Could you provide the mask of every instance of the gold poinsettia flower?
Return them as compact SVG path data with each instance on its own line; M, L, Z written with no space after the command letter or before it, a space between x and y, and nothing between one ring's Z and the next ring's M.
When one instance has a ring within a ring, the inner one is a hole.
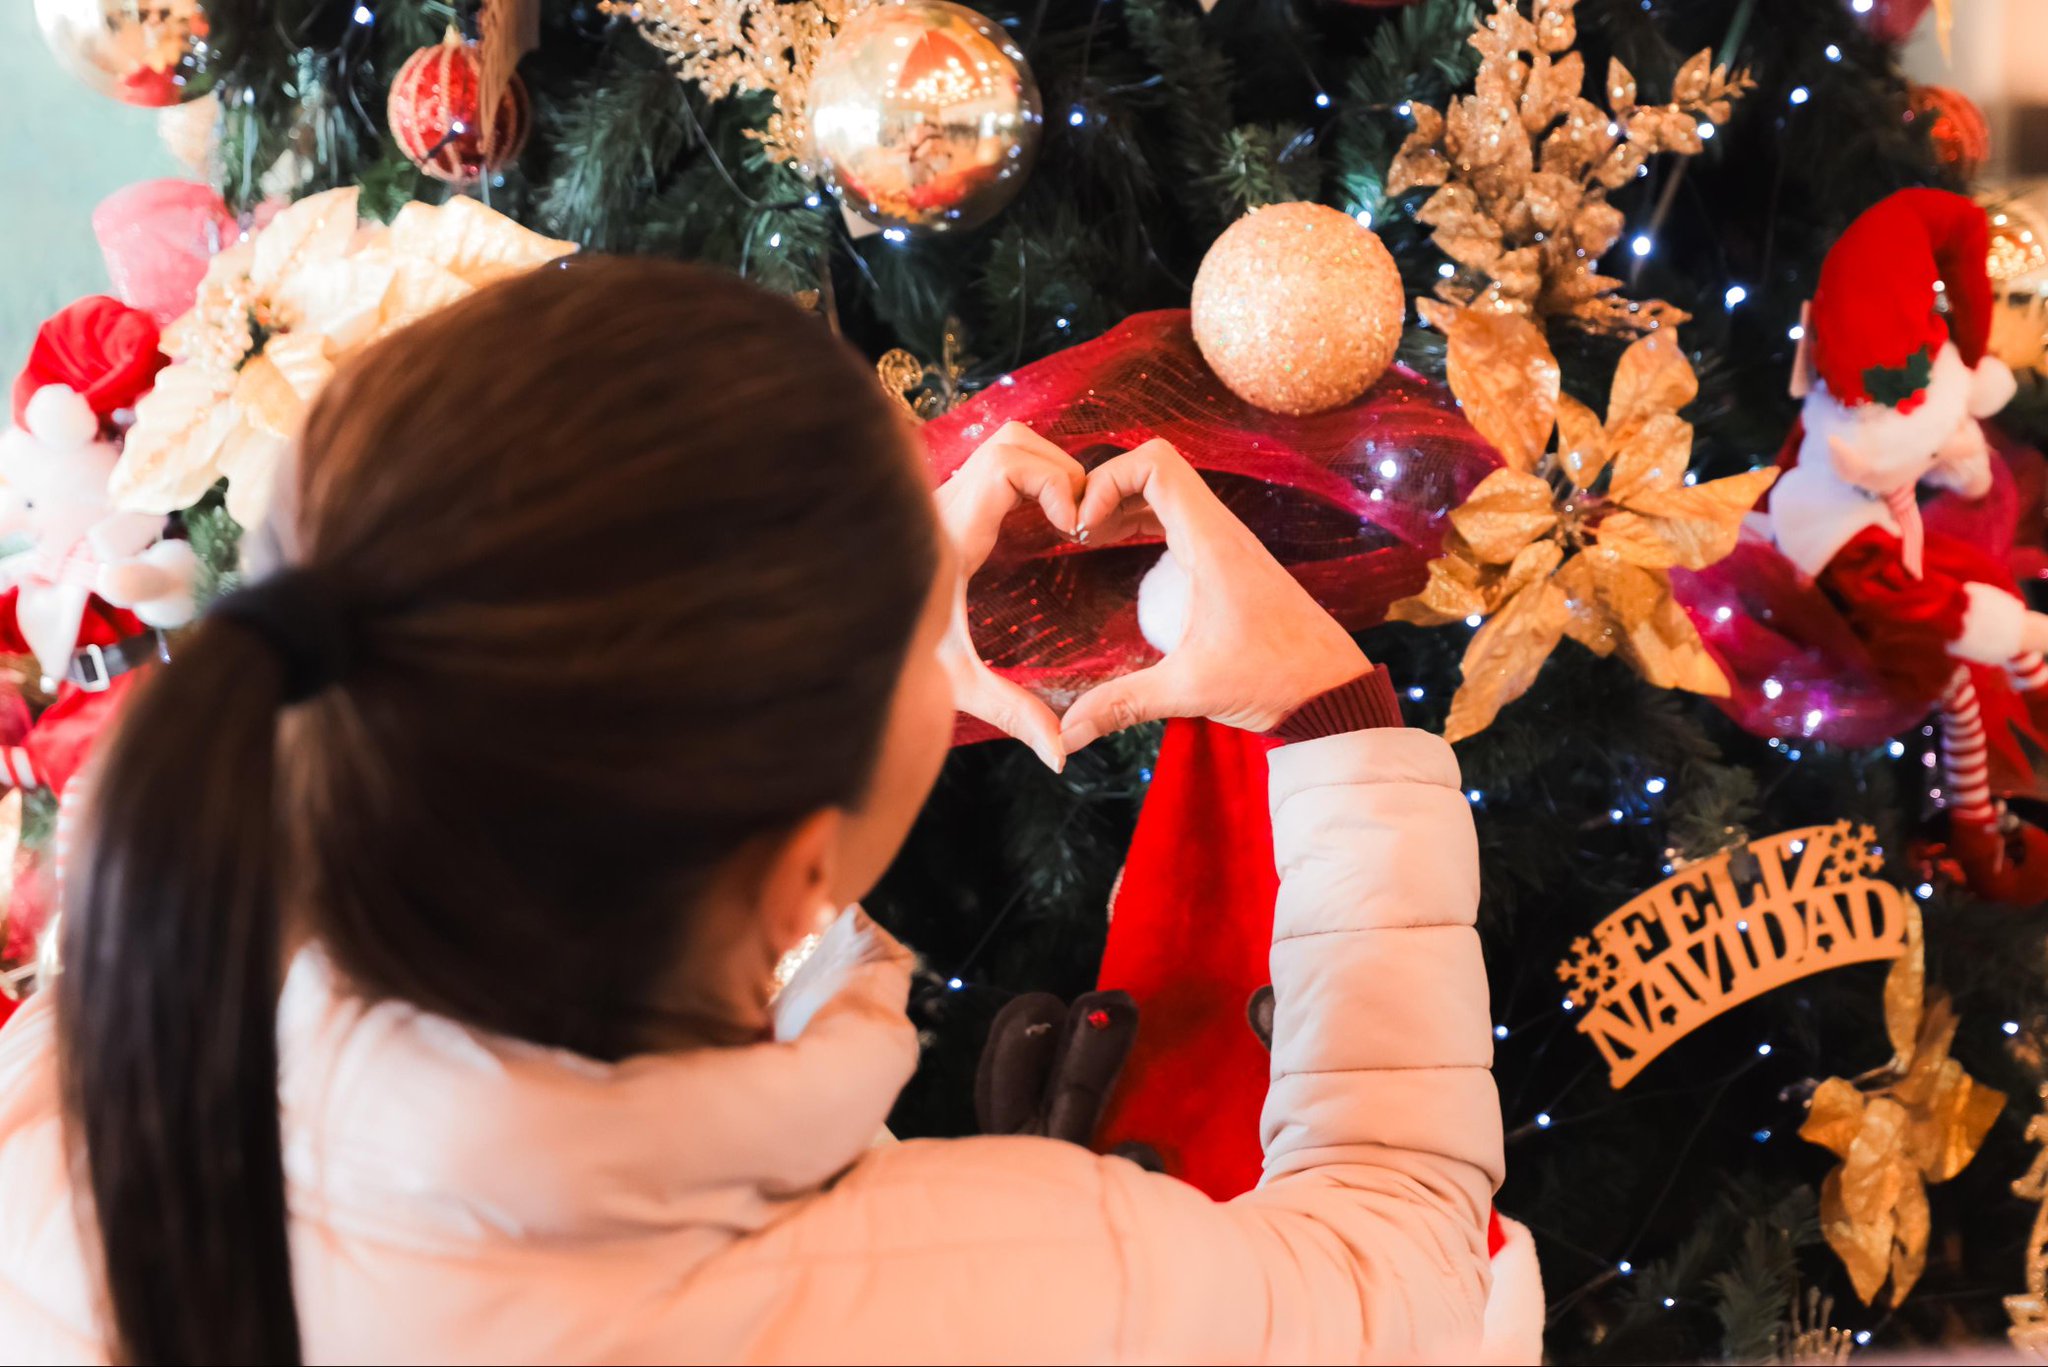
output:
M1708 482L1686 483L1693 429L1677 413L1698 391L1694 374L1670 330L1653 331L1629 345L1617 365L1605 420L1560 390L1558 365L1538 327L1520 314L1462 308L1448 319L1448 376L1467 418L1504 460L1451 515L1443 555L1430 562L1425 588L1391 607L1389 618L1428 626L1484 617L1462 660L1463 681L1452 703L1444 734L1453 741L1475 734L1532 685L1543 663L1566 635L1602 656L1617 652L1656 685L1725 697L1729 684L1670 590L1671 568L1702 569L1733 550L1743 518L1777 475L1764 468Z
M1925 1186L1952 1179L1971 1162L2006 1102L2004 1094L1974 1081L1949 1053L1959 1019L1944 995L1925 1002L1924 959L1918 913L1913 914L1906 951L1894 964L1885 987L1885 1022L1895 1056L1888 1066L1858 1081L1835 1077L1822 1082L1815 1092L1800 1137L1830 1150L1843 1160L1824 1180L1819 1203L1823 1234L1843 1262L1859 1298L1871 1304L1889 1275L1892 1305L1900 1305L1923 1271L1932 1220Z
M165 329L161 347L173 360L138 407L109 487L122 508L165 513L191 506L222 478L228 481L227 510L243 526L255 526L267 509L277 471L312 402L345 355L487 284L576 250L573 245L530 232L475 200L459 197L439 206L410 202L388 226L360 222L354 186L313 195L282 210L266 227L211 260L192 309Z
M1625 334L1683 322L1689 316L1662 300L1630 301L1618 295L1623 281L1598 273L1597 262L1621 237L1625 219L1606 196L1635 179L1651 154L1702 151L1701 126L1725 123L1735 99L1753 84L1745 74L1713 66L1705 50L1685 62L1674 79L1670 104L1639 104L1635 77L1618 61L1610 61L1605 81L1606 109L1582 96L1585 61L1576 50L1575 0L1535 0L1532 16L1524 16L1516 0L1500 0L1469 41L1482 55L1473 93L1451 101L1445 112L1412 104L1415 127L1390 165L1385 191L1390 197L1418 187L1437 187L1416 214L1459 269L1436 287L1438 300L1418 301L1424 318L1440 327L1454 305L1563 317L1592 332Z

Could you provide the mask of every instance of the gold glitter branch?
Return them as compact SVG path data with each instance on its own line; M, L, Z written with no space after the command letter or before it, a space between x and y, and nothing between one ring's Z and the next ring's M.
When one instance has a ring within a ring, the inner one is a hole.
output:
M1583 97L1584 61L1576 50L1575 0L1536 0L1532 17L1525 17L1515 0L1500 0L1469 41L1483 55L1473 94L1453 100L1446 112L1414 104L1415 127L1390 166L1386 189L1390 197L1416 187L1438 187L1417 212L1460 271L1437 286L1438 301L1417 301L1424 318L1442 329L1453 305L1563 318L1590 332L1627 335L1686 321L1689 315L1662 300L1632 301L1617 296L1623 281L1599 273L1595 263L1620 239L1625 221L1607 195L1642 174L1649 155L1667 151L1690 155L1702 151L1701 123L1719 125L1729 118L1733 100L1754 84L1746 74L1712 66L1706 50L1695 55L1677 72L1669 105L1639 104L1635 78L1619 61L1610 61L1605 84L1608 110Z
M841 24L866 7L870 0L599 0L604 13L630 17L647 41L665 53L678 78L698 85L709 99L720 100L744 93L769 93L776 106L764 129L746 131L777 161L803 163L809 136L805 112L811 70Z
M1918 913L1909 924L1907 950L1894 964L1884 989L1885 1021L1895 1058L1872 1078L1830 1078L1818 1085L1799 1135L1843 1160L1823 1180L1819 1207L1824 1237L1843 1262L1859 1299L1870 1305L1889 1277L1893 1307L1901 1303L1924 1270L1932 1219L1925 1187L1952 1179L1971 1162L2006 1102L2004 1094L1975 1081L1949 1053L1959 1020L1947 997L1927 991Z

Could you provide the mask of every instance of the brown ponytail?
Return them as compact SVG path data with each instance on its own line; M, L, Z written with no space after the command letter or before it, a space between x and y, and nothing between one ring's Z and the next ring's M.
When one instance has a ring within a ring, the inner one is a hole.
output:
M285 541L347 622L352 650L341 679L298 705L279 650L239 620L209 619L134 701L95 778L88 851L72 874L58 1002L68 1116L97 1223L118 1355L135 1362L298 1362L277 1097L276 999L289 946L316 938L353 988L531 1041L615 1060L674 1034L683 926L706 880L736 843L863 796L906 647L938 564L930 501L905 428L862 361L802 312L728 278L669 262L586 259L497 285L374 347L333 382L309 423Z

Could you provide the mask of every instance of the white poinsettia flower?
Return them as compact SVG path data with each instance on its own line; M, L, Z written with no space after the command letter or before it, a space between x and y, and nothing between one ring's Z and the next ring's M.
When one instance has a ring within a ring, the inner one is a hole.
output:
M141 403L109 487L122 508L165 513L191 506L220 479L228 480L227 511L245 527L257 525L269 507L278 472L312 404L342 361L355 350L487 285L575 251L574 245L534 234L473 199L459 198L443 205L407 204L388 227L359 220L357 188L347 187L311 196L286 208L251 238L215 256L202 282L193 309L166 328L161 346L173 360Z

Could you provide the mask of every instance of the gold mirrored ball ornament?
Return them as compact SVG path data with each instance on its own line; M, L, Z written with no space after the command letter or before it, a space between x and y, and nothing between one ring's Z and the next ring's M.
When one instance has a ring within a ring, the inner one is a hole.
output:
M35 0L36 23L62 68L105 96L139 107L163 108L195 100L208 93L223 63L212 41L210 20L200 0Z
M1338 407L1362 395L1390 366L1400 340L1406 304L1401 278L1393 259L1374 232L1340 210L1312 203L1282 203L1255 210L1225 230L1205 254L1192 290L1192 335L1206 361L1232 393L1258 407L1283 414L1308 415Z
M810 79L807 119L810 132L809 159L822 179L848 210L883 228L934 233L975 227L991 218L1022 189L1037 148L1041 127L1040 96L1022 52L998 26L972 10L940 0L881 0L844 23L819 59Z

